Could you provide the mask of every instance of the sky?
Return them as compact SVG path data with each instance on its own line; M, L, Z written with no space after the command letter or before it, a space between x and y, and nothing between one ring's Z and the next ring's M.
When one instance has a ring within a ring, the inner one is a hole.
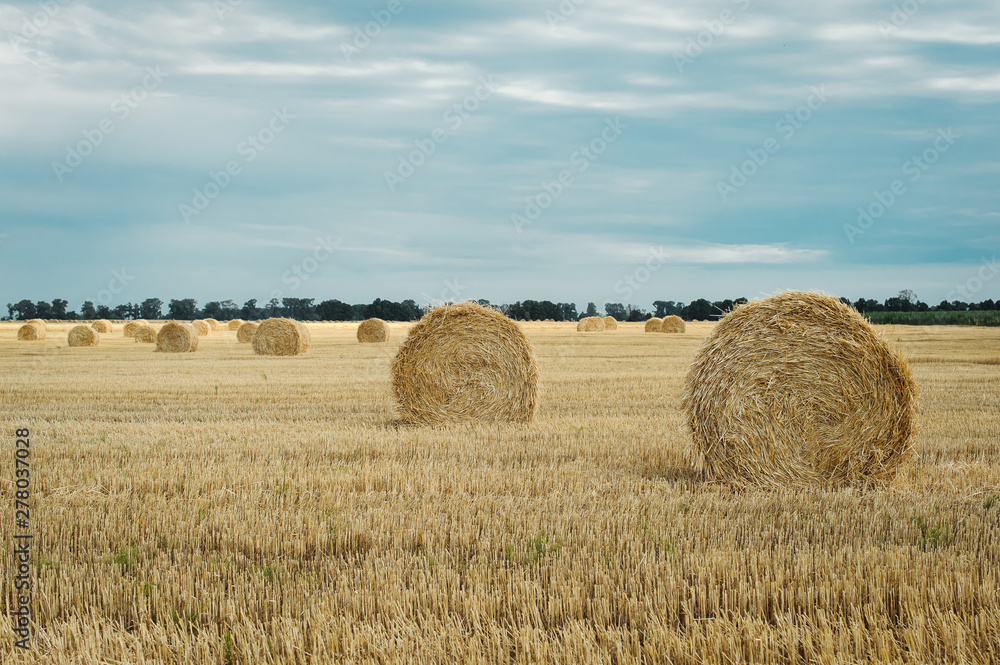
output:
M68 299L73 310L86 300L112 305L149 298L209 300L296 297L366 303L377 297L426 303L465 299L621 302L647 308L656 300L753 298L792 288L883 300L909 288L923 301L1000 299L1000 10L994 2L835 2L732 0L509 0L505 2L396 0L332 3L212 0L141 3L49 0L0 4L0 301Z

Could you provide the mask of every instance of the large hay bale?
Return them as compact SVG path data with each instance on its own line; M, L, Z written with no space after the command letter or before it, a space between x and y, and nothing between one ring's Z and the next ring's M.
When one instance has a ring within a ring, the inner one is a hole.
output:
M799 292L787 292L743 305L727 315L703 341L685 382L683 405L701 464L710 477L739 485L781 486L815 484L832 486L891 482L899 465L909 451L914 425L916 387L905 359L854 310L831 296Z
M157 330L149 324L143 324L136 329L133 335L134 341L138 343L155 343L157 340Z
M193 320L190 325L194 328L198 336L207 336L211 330L211 326L204 320Z
M357 341L364 343L378 343L388 341L390 335L389 328L386 322L377 318L370 318L361 323L358 327L357 332Z
M194 352L198 347L198 333L192 324L170 321L161 328L157 334L156 341L156 351L177 353L184 352Z
M644 330L648 333L653 332L659 332L662 324L662 319L654 317L649 319L645 322L645 326Z
M304 322L295 320L294 321L299 328L303 338L303 340L301 344L300 353L306 352L311 344L311 334L308 328Z
M229 331L238 331L240 327L245 322L241 319L233 319L228 322L227 327Z
M27 321L24 323L32 324L36 324L42 327L43 330L47 330L47 323L43 320L38 318L34 318Z
M579 320L577 327L577 331L584 332L593 332L605 330L605 321L600 317L593 316L591 317L586 317Z
M603 318L606 332L607 331L612 330L616 330L618 326L618 322L613 316L607 316Z
M147 325L147 322L144 320L136 320L132 321L129 321L124 324L123 331L123 335L130 338L134 337L136 330L143 325Z
M471 301L434 308L411 328L392 364L393 390L404 423L431 425L462 422L531 422L536 408L538 388L538 368L531 345L519 326L500 313Z
M94 321L90 326L96 331L102 333L109 333L113 332L113 328L111 322L105 319L100 319Z
M254 332L251 342L254 352L259 355L291 356L305 353L309 345L308 332L302 323L286 318L270 318L261 323Z
M68 345L71 347L86 347L98 345L100 338L96 331L91 326L81 325L76 325L68 332Z
M37 323L28 322L21 326L18 330L17 336L18 340L27 341L37 341L44 340L46 336L46 330L44 326Z
M246 322L241 325L237 331L237 341L240 343L250 343L259 324L252 322Z
M219 322L213 318L209 317L202 320L208 325L212 331L217 331L221 330L221 326Z
M686 325L683 319L675 315L671 315L662 319L659 331L665 333L684 333L686 330Z

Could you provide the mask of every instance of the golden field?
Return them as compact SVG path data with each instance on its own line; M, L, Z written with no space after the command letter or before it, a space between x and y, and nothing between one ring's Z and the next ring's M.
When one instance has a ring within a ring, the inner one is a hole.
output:
M614 332L576 333L574 324L526 324L540 367L542 398L534 424L430 429L397 425L388 368L407 326L393 323L387 344L357 344L354 324L311 324L312 347L303 357L257 357L228 330L202 337L196 353L162 354L122 336L120 323L93 348L67 348L68 325L50 325L46 341L17 342L17 324L0 324L0 418L3 424L0 533L0 663L25 663L1000 663L1000 328L898 327L883 329L910 360L920 391L920 430L913 455L892 485L882 490L737 491L703 481L695 471L678 401L687 367L711 324L689 324L684 335L643 333L641 324L622 324ZM15 650L11 623L15 428L31 429L34 635L30 652Z

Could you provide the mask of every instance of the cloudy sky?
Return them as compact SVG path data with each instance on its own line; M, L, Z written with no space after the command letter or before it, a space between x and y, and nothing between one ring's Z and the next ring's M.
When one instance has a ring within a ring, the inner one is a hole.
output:
M1000 227L1000 13L995 2L836 2L732 0L509 0L503 3L402 0L321 4L291 1L213 0L138 3L48 0L0 5L0 300L66 298L76 310L84 300L136 301L149 297L207 300L292 297L368 302L376 297L430 301L470 298L624 302L649 308L651 301L754 297L788 287L883 299L907 287L932 304L971 287L973 299L1000 298L997 252Z

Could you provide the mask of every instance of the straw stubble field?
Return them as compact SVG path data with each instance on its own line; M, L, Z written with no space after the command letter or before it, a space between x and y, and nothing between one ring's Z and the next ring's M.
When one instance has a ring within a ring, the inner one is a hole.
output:
M886 331L910 360L920 391L920 423L915 455L887 490L737 491L704 482L689 467L689 442L679 405L684 375L708 324L690 324L682 335L647 335L639 324L620 324L618 331L583 335L570 324L525 325L536 351L542 386L536 420L529 426L399 427L388 369L407 327L394 323L387 344L357 344L354 324L315 324L309 354L291 357L257 357L228 330L203 337L196 353L162 354L113 332L90 348L67 348L65 325L38 342L17 342L14 324L0 324L0 417L10 442L0 482L0 504L13 505L13 434L16 427L32 428L35 564L33 652L16 652L10 622L13 515L0 518L3 578L0 661L7 663L521 662L534 663L1000 662L1000 330L905 327Z

